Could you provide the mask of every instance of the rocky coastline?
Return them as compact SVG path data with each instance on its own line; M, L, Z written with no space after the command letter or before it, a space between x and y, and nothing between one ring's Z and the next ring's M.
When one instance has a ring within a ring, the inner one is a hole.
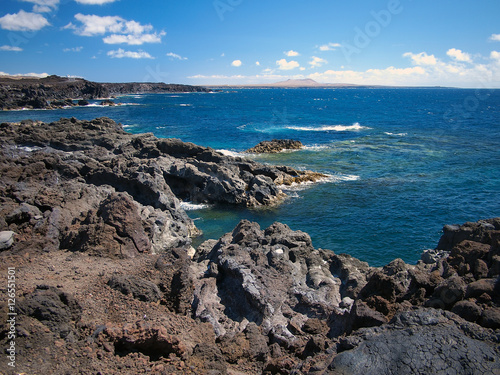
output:
M192 248L192 238L200 232L182 208L181 201L254 207L276 205L286 198L279 185L320 177L316 173L260 164L248 159L225 156L211 149L173 139L158 139L151 134L131 135L107 117L84 122L73 118L48 124L32 121L0 124L0 272L6 276L12 267L15 271L15 325L8 323L9 300L1 300L0 347L9 348L11 327L14 329L16 372L3 357L0 363L1 373L104 374L374 374L489 374L500 373L500 218L446 226L436 248L425 252L416 266L397 259L379 269L350 256L314 248L309 235L277 222L267 228L242 220L232 232Z
M54 109L72 106L81 106L88 105L88 100L106 99L100 105L114 105L115 103L108 99L117 95L151 93L192 92L210 92L211 90L198 86L158 83L98 83L79 78L71 78L52 75L44 78L22 78L0 77L0 110L39 109Z

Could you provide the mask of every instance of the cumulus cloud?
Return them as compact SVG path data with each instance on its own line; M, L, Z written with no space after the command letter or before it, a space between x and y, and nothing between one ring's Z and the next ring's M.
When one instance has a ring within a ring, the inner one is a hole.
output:
M0 27L3 29L13 31L37 31L49 25L50 24L46 18L39 14L27 12L21 10L17 13L13 14L8 14L0 18Z
M300 65L297 61L293 61L293 60L288 62L286 59L282 59L277 61L276 62L280 70L291 70L300 67Z
M103 42L107 44L120 44L137 45L141 45L145 43L161 43L162 37L167 34L164 32L158 33L160 34L155 33L151 34L131 34L127 35L119 34L113 34L104 38L103 37Z
M256 61L255 64L256 66L260 66L260 62L258 61Z
M109 16L87 15L79 13L75 15L75 19L81 23L78 27L71 22L63 28L68 29L73 29L77 35L84 36L93 36L111 34L103 38L103 42L107 44L117 44L140 45L147 43L161 43L162 37L166 35L165 31L151 33L154 27L150 24L144 25L133 20L126 20L118 16Z
M321 45L319 48L320 51L332 51L336 50L336 49L341 47L341 44L337 43L327 43L329 44Z
M428 55L427 53L423 52L416 54L410 53L412 52L408 52L402 55L405 57L410 57L414 64L419 65L435 65L437 64L437 60L434 55Z
M101 5L109 3L112 3L118 0L74 0L78 3L88 5Z
M230 64L234 67L240 67L242 65L242 61L240 60L235 60Z
M300 55L297 51L291 50L284 53L289 57L295 57Z
M57 8L60 2L60 0L22 0L20 1L28 2L34 4L33 9L33 11L39 13L43 13L50 12Z
M314 56L313 56L311 61L309 63L312 67L316 68L317 67L321 67L322 65L327 63L327 60Z
M3 45L4 46L0 46L0 51L8 51L19 52L23 51L23 49L19 47L15 46Z
M142 51L135 52L133 51L126 51L120 48L121 49L115 50L111 50L106 54L112 58L123 58L142 59L155 59L149 53Z
M67 26L67 28L74 28L76 34L83 36L90 36L103 35L107 33L134 34L139 34L150 31L153 29L152 25L142 25L135 21L128 21L118 16L108 16L86 15L79 13L75 15L75 19L82 23L82 27L71 26Z
M188 60L188 58L187 57L183 57L179 55L172 52L170 52L165 55L172 58L172 59L183 60Z
M500 41L500 34L493 34L490 36L490 40L493 41Z
M458 49L452 48L447 51L447 55L451 57L455 60L461 62L467 62L471 63L473 61L472 60L469 54L465 53Z

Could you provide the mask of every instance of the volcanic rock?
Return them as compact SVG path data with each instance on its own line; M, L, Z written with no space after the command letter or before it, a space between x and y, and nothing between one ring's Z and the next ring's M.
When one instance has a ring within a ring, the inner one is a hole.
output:
M262 141L257 145L247 150L246 152L251 153L278 153L284 150L296 150L300 149L304 146L300 141L287 139L274 139L270 141Z

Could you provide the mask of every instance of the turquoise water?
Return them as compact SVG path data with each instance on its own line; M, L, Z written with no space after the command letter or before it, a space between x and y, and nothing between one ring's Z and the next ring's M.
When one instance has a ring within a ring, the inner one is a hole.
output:
M320 171L331 177L325 182L288 191L290 198L279 207L260 209L246 209L230 207L211 207L188 212L205 235L197 241L218 237L231 230L243 218L259 222L263 228L275 221L284 222L294 229L309 232L315 246L355 256L377 267L399 257L412 264L418 260L423 249L436 247L443 224L461 223L500 215L500 90L430 89L254 89L226 90L211 94L192 93L125 96L118 99L127 105L116 107L102 107L74 108L51 111L28 111L0 112L0 121L15 121L28 118L50 121L73 116L84 119L107 116L123 124L126 130L133 133L152 132L159 137L173 137L222 150L240 153L261 141L276 138L297 138L307 147L303 150L275 155L251 156L258 161Z

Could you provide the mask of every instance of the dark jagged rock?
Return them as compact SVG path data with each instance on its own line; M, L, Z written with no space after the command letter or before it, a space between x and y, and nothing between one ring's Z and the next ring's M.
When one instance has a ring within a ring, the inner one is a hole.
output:
M250 322L256 323L271 340L286 348L302 348L310 338L302 332L302 328L311 317L325 321L334 316L344 317L347 312L340 307L341 302L349 293L349 287L355 281L360 287L366 283L366 275L369 269L367 265L347 257L338 256L329 251L313 249L309 235L299 231L293 231L285 225L277 223L262 231L257 224L246 221L242 221L233 232L226 235L210 248L206 248L195 256L197 263L193 272L202 276L195 281L194 314L201 319L212 323L218 337L242 329Z
M296 140L284 139L274 139L270 141L263 141L254 147L247 150L246 152L251 153L278 153L284 150L296 150L300 149L304 146L300 141Z
M161 293L158 287L153 283L147 280L137 278L133 276L121 275L113 275L108 282L108 284L111 288L119 291L125 294L131 294L133 297L145 302L155 302L159 301L161 297Z
M26 296L18 302L17 307L19 314L33 317L46 325L55 333L59 334L61 338L75 339L75 324L81 317L81 306L75 298L55 288L47 286L38 286L36 290Z
M350 342L355 342L354 338L358 339L355 349L344 351L337 355L324 374L346 375L363 374L371 375L380 374L477 374L496 373L500 371L500 358L494 343L498 340L493 333L472 323L465 322L451 313L430 309L422 309L400 314L389 324L382 327L364 329L359 331L350 338Z

